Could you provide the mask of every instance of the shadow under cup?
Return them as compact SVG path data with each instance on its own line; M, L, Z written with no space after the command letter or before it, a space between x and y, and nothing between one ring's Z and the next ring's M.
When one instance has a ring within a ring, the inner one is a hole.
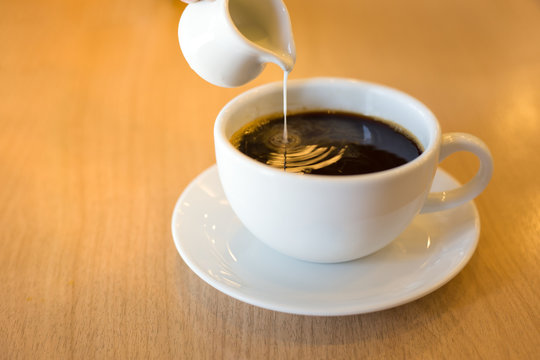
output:
M288 112L331 110L357 113L384 119L399 125L413 134L424 150L419 157L399 167L370 174L341 176L303 175L288 173L261 163L243 154L230 143L229 138L242 126L260 117L280 113L283 108L283 91L281 83L268 84L243 93L227 104L217 117L214 130L216 157L220 180L231 207L241 221L257 238L276 250L299 259L317 262L340 262L356 259L379 250L398 236L419 212L427 196L437 167L441 134L437 119L422 103L406 94L384 86L346 79L326 78L288 81Z

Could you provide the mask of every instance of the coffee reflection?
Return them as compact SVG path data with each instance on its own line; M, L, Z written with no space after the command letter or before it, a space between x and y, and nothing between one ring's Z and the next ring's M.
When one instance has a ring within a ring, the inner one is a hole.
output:
M279 115L258 119L248 124L235 133L231 139L232 144L245 154L260 162L289 172L325 175L350 175L371 173L390 169L404 164L418 157L422 152L421 148L411 135L397 125L371 117L350 113L330 111L318 111L287 115L287 142L283 136L283 116Z

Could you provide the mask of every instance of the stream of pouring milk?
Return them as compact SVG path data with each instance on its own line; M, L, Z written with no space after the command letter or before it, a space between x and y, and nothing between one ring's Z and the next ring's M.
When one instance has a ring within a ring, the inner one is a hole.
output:
M287 82L289 71L285 70L284 69L283 88L283 114L284 120L283 137L283 141L286 145L288 142L287 119Z
M266 56L267 60L276 64L284 71L283 86L283 112L284 120L283 141L284 145L288 143L287 120L287 81L288 75L292 70L295 61L294 46L292 39L292 34L285 34L280 25L279 13L275 11L274 5L272 1L234 0L230 0L229 6L230 15L239 31L247 38L261 47L267 50Z

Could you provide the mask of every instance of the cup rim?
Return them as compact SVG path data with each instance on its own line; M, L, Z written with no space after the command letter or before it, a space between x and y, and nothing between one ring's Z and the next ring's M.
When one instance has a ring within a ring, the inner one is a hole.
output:
M345 175L300 174L283 171L260 162L243 153L233 146L225 133L225 128L231 113L244 102L248 102L254 98L267 96L275 91L277 86L281 92L283 82L278 81L261 85L241 93L228 102L219 113L214 124L214 136L215 146L219 141L225 149L247 165L254 167L265 174L312 182L340 182L379 181L385 178L403 175L412 171L421 166L438 151L441 137L441 131L439 122L429 108L417 99L404 92L388 86L372 82L348 78L332 77L310 77L312 78L292 79L287 82L288 89L310 86L327 83L332 84L344 84L367 87L384 91L409 102L427 118L432 122L435 132L420 156L400 166L385 170L365 174Z

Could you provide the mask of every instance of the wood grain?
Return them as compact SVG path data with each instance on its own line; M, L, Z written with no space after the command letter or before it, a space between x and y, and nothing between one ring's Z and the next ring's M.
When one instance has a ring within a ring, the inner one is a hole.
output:
M323 318L289 315L256 308L223 295L200 280L182 261L174 247L170 231L171 212L178 196L194 177L214 162L212 128L217 111L232 97L253 86L282 79L279 68L270 65L256 81L236 89L215 88L201 80L187 66L177 44L176 27L184 5L174 0L0 1L0 295L0 359L65 358L198 358L219 359L291 358L536 359L540 353L540 210L539 163L540 141L540 5L536 0L496 1L356 1L288 0L299 57L291 78L338 76L364 79L400 88L425 102L439 118L444 131L468 131L484 139L493 152L496 168L490 187L476 200L483 226L479 247L467 267L443 288L415 302L385 311L357 316ZM457 155L442 165L462 182L470 178L477 165L473 158Z

